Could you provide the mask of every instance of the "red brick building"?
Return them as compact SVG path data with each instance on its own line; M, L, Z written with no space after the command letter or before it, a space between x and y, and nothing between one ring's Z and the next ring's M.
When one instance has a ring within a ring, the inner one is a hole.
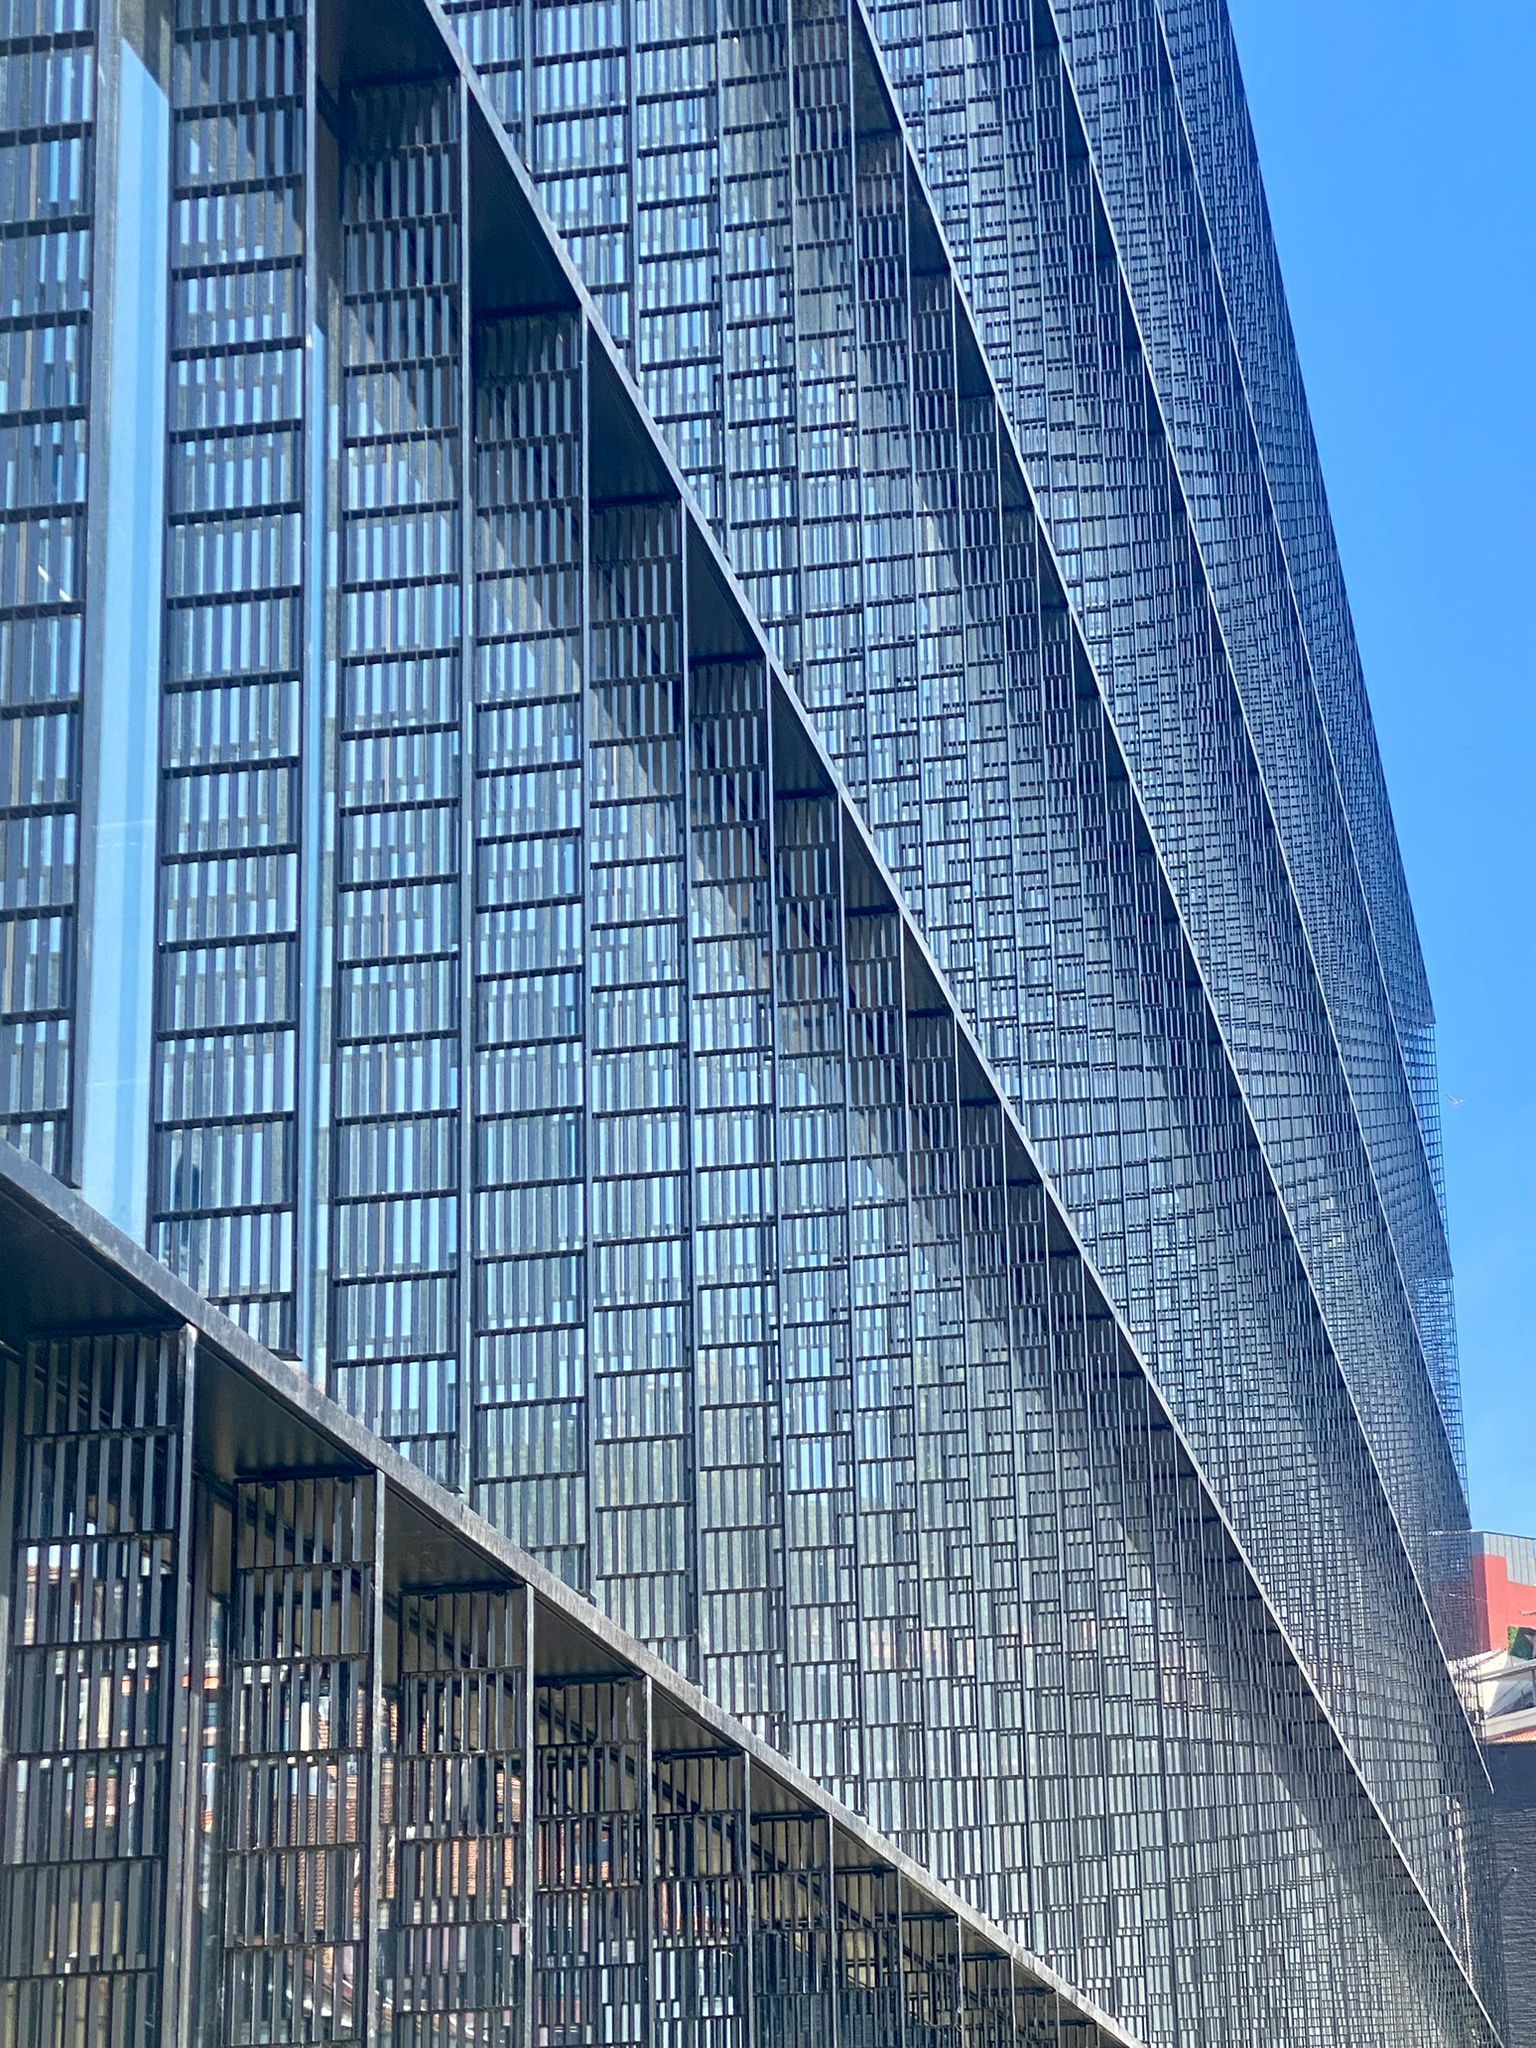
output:
M1536 1538L1474 1532L1471 1538L1471 1607L1472 1649L1479 1651L1501 1651L1515 1648L1517 1635L1528 1634L1532 1637L1532 1653L1536 1655Z

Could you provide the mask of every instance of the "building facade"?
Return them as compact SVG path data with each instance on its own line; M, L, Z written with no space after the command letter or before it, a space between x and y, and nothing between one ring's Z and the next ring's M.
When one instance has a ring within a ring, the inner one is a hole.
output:
M1495 1726L1486 1753L1493 1794L1490 1876L1498 1894L1503 1938L1507 2015L1502 2035L1509 2048L1531 2048L1536 2042L1536 1744L1529 1716L1522 1731L1507 1739Z
M0 596L0 1109L7 1137L363 1425L1027 1951L1139 2043L1491 2042L1500 1971L1477 1839L1487 1782L1442 1654L1463 1631L1466 1534L1428 1003L1222 8L1165 0L557 0L14 0L4 24ZM361 2039L301 2009L292 1990L238 2039ZM672 2040L649 2005L631 2033L532 2038ZM12 1815L26 1747L10 1710Z
M0 1498L0 1712L8 1727L0 1897L0 2038L9 2043L489 2042L747 2048L754 2042L981 2048L1130 2048L1134 2037L777 1754L179 1283L68 1192L8 1154L0 1163Z

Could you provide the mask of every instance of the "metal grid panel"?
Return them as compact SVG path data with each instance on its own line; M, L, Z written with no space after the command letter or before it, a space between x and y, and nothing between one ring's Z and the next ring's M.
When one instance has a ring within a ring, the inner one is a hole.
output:
M584 817L585 425L582 328L574 315L483 322L477 333L476 412L475 807L473 1344L471 1358L472 1499L485 1514L575 1585L588 1584L586 1263L582 1247L589 1137L583 1055L587 1019L583 985L586 879Z
M817 2048L830 2039L833 2025L834 1937L829 1823L818 1815L762 1813L751 1816L752 1894L752 1959L757 2048Z
M253 2043L355 2042L376 2039L371 1842L376 1820L375 1750L379 1722L376 1491L366 1480L253 1481L237 1489L227 1680L229 1703L223 1844L224 1993L218 2019L219 2039L234 2048Z
M340 668L334 910L335 978L329 1335L331 1383L341 1401L447 1484L462 1485L463 1412L460 1247L467 1201L461 1158L464 984L461 743L464 722L465 389L461 165L456 88L438 84L351 94L342 112L349 143L342 197L341 527L343 658Z
M1444 1201L1431 1007L1384 781L1268 216L1230 24L1223 8L1204 0L1163 0L1160 11L1188 142L1202 187L1205 224L1220 271L1221 298L1239 353L1248 404L1299 607L1394 1019L1441 1205Z
M56 1173L71 1169L78 937L85 649L88 417L93 363L92 268L95 245L97 10L93 0L18 0L0 24L0 145L0 456L0 936L0 1133Z
M526 1997L528 1690L526 1603L513 1591L485 1590L414 1593L401 1598L398 1622L399 1675L388 1702L393 1738L384 1789L383 1816L394 1837L383 1970L397 2048L430 2048L454 2036L504 2048L520 2048Z
M655 2048L744 2048L751 2035L748 1951L747 1767L739 1755L656 1751L653 1762L654 1864L653 1974Z
M159 1257L280 1351L296 1351L301 688L306 640L302 603L305 478L306 285L304 259L308 18L299 0L252 15L187 0L175 12L166 557L153 1152L149 1244Z
M14 1528L2 1531L10 1561L7 1697L0 1737L0 2028L20 2048L75 2041L97 2048L159 2041L167 2016L168 1849L171 1814L180 1797L175 1746L184 1470L182 1345L176 1336L81 1336L32 1344L6 1426L15 1431Z
M644 2048L651 2038L651 1793L647 1773L649 1730L646 1692L640 1680L598 1680L538 1685L535 1691L533 2012L535 2039L599 2038L620 2048Z
M864 1810L897 1842L915 1850L925 1841L931 1791L925 1774L913 1289L906 1028L901 921L893 909L873 896L866 872L851 872L844 937L848 976L850 1264L853 1340L856 1529Z
M692 1244L696 1319L694 1447L699 1586L699 1678L712 1698L765 1733L783 1725L785 1691L783 1433L776 1247L776 1089L773 919L775 911L766 665L754 656L730 663L695 663L690 670L691 839L694 883L689 893L694 1187L697 1209Z
M86 590L86 474L92 347L92 257L96 187L96 9L90 0L39 0L7 9L2 30L0 232L0 445L4 451L0 505L0 1127L7 1141L59 1173L70 1170L76 1005Z
M681 1670L693 1669L697 1587L693 1553L694 1336L690 1095L688 728L683 627L681 506L636 502L595 507L591 516L592 576L589 773L590 1005L587 1048L592 1150L590 1253L592 1376L589 1403L593 1588L604 1608Z

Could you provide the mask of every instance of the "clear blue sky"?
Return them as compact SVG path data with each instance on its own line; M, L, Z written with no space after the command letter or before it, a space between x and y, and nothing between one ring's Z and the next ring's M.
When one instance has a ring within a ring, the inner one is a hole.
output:
M1536 0L1488 0L1472 9L1429 0L1230 0L1305 375L1437 1012L1453 1249L1456 1264L1474 1526L1536 1534L1536 658Z

